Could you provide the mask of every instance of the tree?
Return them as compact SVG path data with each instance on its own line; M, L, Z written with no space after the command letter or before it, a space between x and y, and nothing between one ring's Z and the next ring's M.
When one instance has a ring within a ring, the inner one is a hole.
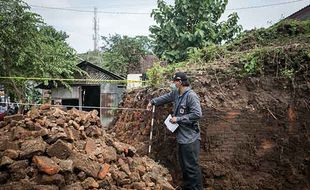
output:
M133 37L123 36L117 34L107 37L102 37L104 43L102 48L103 52L103 66L109 70L116 73L123 75L127 75L129 70L136 70L137 67L139 67L140 58L144 55L152 53L152 46L151 42L148 37L144 36L139 36Z
M29 11L30 8L27 4L20 0L12 0L8 1L4 0L0 0L0 75L10 77L35 77L68 78L73 77L73 73L80 70L76 67L75 56L75 51L64 41L68 36L63 32L58 32L52 27L45 24L40 16ZM26 94L30 82L28 81L15 79L5 79L0 82L4 84L7 91L15 96L20 100L25 101Z
M184 60L187 56L187 52L193 48L200 48L208 46L211 44L221 44L222 42L231 40L235 34L241 31L241 26L237 24L238 20L238 16L235 12L229 15L227 21L218 22L225 10L228 0L175 0L175 5L173 6L166 4L164 0L157 0L157 9L153 9L151 16L153 17L157 24L150 27L151 36L154 40L154 53L158 56L167 60L170 62Z
M101 51L95 50L97 51L89 51L85 53L81 53L77 55L80 59L84 60L97 65L100 66L102 66L103 60L103 52Z

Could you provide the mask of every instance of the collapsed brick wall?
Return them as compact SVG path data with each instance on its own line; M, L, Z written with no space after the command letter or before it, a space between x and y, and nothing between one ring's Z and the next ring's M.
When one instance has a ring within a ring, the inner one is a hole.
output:
M117 141L101 127L97 111L85 112L74 109L66 111L59 107L50 107L50 105L43 105L38 109L34 108L25 115L16 115L4 117L4 121L0 122L0 190L19 190L23 189L40 190L54 190L63 189L68 190L97 189L106 189L110 190L123 189L162 189L171 190L175 189L170 185L171 177L167 169L158 164L146 156L142 157L136 154L135 148L127 144Z
M310 123L310 115L308 95L310 90L293 90L284 86L289 82L282 80L278 81L268 78L255 78L237 79L231 78L217 79L196 74L192 87L200 95L203 111L203 117L200 122L202 134L201 153L200 159L204 177L204 187L213 189L309 189L310 169L309 163L310 159L310 141L309 137ZM176 155L177 147L174 136L163 125L164 120L171 110L171 105L161 107L157 107L155 124L152 157L170 169L176 186L181 185L181 176ZM150 122L151 114L146 112L138 112L132 113L124 111L120 111L112 129L121 140L136 146L141 154L146 154L149 142ZM122 106L127 107L145 108L148 100L168 91L166 88L153 91L148 89L133 91L125 96Z

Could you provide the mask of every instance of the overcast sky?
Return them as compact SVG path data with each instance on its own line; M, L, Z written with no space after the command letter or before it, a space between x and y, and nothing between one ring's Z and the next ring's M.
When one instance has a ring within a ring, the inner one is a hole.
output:
M153 8L156 8L156 0L86 0L24 0L32 7L32 11L40 14L48 25L51 25L58 30L64 31L69 35L68 42L72 47L76 49L79 54L93 49L94 48L92 37L94 32L93 29L93 19L94 15L92 12L95 6L98 10L99 28L99 36L105 36L117 33L119 34L132 36L139 35L149 35L149 26L155 24L152 18L147 14L140 14L136 15L130 14L113 14L99 13L102 12L119 12L142 13L150 13ZM239 22L243 27L245 29L249 29L269 26L282 18L286 17L310 4L310 0L300 0L300 1L288 4L267 7L248 9L236 10L240 18ZM226 9L232 9L244 7L249 7L274 4L292 1L297 1L295 0L230 0ZM44 7L53 7L78 10L87 11L91 12L83 12L43 8ZM227 10L223 16L223 18L234 11ZM166 2L173 4L174 0L167 0ZM102 43L99 40L99 45Z

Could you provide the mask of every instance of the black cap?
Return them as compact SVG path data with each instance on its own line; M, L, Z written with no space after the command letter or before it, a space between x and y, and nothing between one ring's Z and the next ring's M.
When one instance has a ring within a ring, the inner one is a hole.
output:
M179 80L183 81L187 81L187 75L183 72L179 72L175 73L175 74L173 78L173 81Z

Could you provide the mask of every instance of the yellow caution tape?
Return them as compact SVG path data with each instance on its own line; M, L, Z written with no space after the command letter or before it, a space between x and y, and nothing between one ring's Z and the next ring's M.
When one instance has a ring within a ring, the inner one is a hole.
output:
M148 81L134 80L113 80L95 79L70 79L52 78L48 78L30 77L0 77L0 79L7 79L24 80L31 80L48 81L69 81L84 82L88 82L99 83L103 82L108 83L144 83Z
M49 105L52 107L68 107L83 108L98 109L117 110L121 110L138 111L149 111L148 109L138 108L122 107L107 107L99 106L101 107L95 106L86 106L70 105ZM28 102L23 103L11 102L13 103L5 102L0 102L0 104L13 104L17 105L32 106L41 106L45 104L41 104L27 103Z

